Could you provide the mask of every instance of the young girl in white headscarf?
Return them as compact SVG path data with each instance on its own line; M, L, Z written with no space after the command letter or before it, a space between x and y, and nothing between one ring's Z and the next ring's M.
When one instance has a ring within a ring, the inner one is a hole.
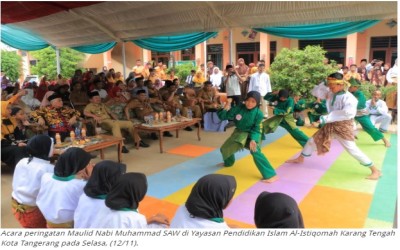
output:
M214 67L213 73L210 76L210 81L212 82L213 86L214 87L218 89L219 92L221 90L221 86L222 78L223 77L222 73L218 67Z

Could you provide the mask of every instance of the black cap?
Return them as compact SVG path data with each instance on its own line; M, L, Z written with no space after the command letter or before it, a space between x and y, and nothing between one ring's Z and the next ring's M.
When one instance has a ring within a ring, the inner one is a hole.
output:
M55 93L51 95L47 98L49 102L50 102L55 99L60 98L62 98L59 94Z
M97 91L93 91L88 93L89 98L91 98L95 96L99 96L99 92Z

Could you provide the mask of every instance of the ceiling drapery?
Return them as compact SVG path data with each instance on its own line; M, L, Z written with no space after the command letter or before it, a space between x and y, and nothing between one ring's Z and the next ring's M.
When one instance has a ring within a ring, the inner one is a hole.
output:
M81 49L92 53L111 48L115 42L133 41L137 44L150 48L154 40L163 37L173 37L177 34L210 34L219 30L235 28L258 28L280 36L288 34L282 27L298 25L314 25L343 22L356 22L370 20L381 20L393 18L397 18L397 1L327 1L245 1L190 1L186 2L178 1L135 1L73 2L19 2L1 1L2 41L14 47L22 48L23 44L7 35L6 27L13 27L23 30L29 31L32 41L32 49L38 49L50 45L57 48L68 47ZM183 48L193 43L179 43ZM90 46L98 48L91 51ZM12 45L12 40L16 45Z
M326 39L342 37L352 33L361 32L366 29L371 27L379 22L379 20L365 20L367 21L349 22L328 23L322 24L304 25L281 27L275 27L255 28L256 31L270 34L272 35L294 39L312 40L319 39Z

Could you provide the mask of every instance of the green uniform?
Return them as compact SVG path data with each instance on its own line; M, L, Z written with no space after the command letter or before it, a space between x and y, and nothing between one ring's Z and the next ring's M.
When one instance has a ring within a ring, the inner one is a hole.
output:
M311 124L314 122L318 122L320 118L321 115L323 115L327 114L326 100L321 100L321 103L315 102L309 104L309 108L312 110L308 112L307 115Z
M297 128L293 115L294 101L292 97L288 97L288 99L284 101L280 101L277 95L269 93L263 98L269 102L273 102L277 101L277 105L275 107L273 112L275 116L263 122L264 133L270 133L275 131L278 126L285 128L296 141L303 147L307 142L309 138L302 131Z
M359 122L363 129L372 137L375 142L384 138L383 132L382 134L372 123L367 112L366 105L366 99L364 95L359 89L354 92L351 93L356 97L358 101L357 110L357 114L355 118L356 121Z
M294 117L296 120L296 125L299 126L304 126L305 123L304 119L300 113L306 108L306 103L304 99L300 99L294 106Z
M235 158L234 153L245 148L249 149L249 144L252 139L257 143L257 148L256 152L250 151L254 161L263 178L268 179L276 175L275 171L272 167L268 160L261 151L259 144L261 140L261 129L260 125L263 118L263 114L259 108L255 108L249 111L243 103L239 105L231 108L229 111L221 110L217 112L218 116L221 120L233 120L235 124L236 128L231 136L225 141L220 150L222 154L225 166L228 167L232 166L235 162Z

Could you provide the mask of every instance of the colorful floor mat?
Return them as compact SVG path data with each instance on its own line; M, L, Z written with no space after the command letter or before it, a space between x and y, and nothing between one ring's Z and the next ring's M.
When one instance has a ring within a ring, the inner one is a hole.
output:
M364 178L369 174L369 169L361 165L346 152L335 139L332 144L331 151L323 156L313 155L307 158L303 164L287 164L286 160L298 155L302 147L281 127L273 134L269 134L263 143L262 150L276 170L279 180L271 184L265 184L259 181L261 177L248 151L241 151L236 154L236 162L233 167L225 168L218 166L222 161L219 149L215 149L188 145L173 149L167 152L189 156L194 158L148 177L149 185L147 196L140 206L141 212L148 216L161 212L172 218L177 208L185 202L195 182L201 177L207 174L216 173L234 175L237 181L237 190L231 204L224 212L224 216L228 222L243 228L254 228L253 218L255 201L258 195L263 191L287 193L297 201L302 212L306 228L389 228L393 226L397 195L397 134L386 134L393 146L386 149L381 141L375 142L363 131L359 132L357 143L361 150L369 156L378 168L382 170L383 176L377 181L372 181ZM301 128L310 137L316 130L312 128Z

